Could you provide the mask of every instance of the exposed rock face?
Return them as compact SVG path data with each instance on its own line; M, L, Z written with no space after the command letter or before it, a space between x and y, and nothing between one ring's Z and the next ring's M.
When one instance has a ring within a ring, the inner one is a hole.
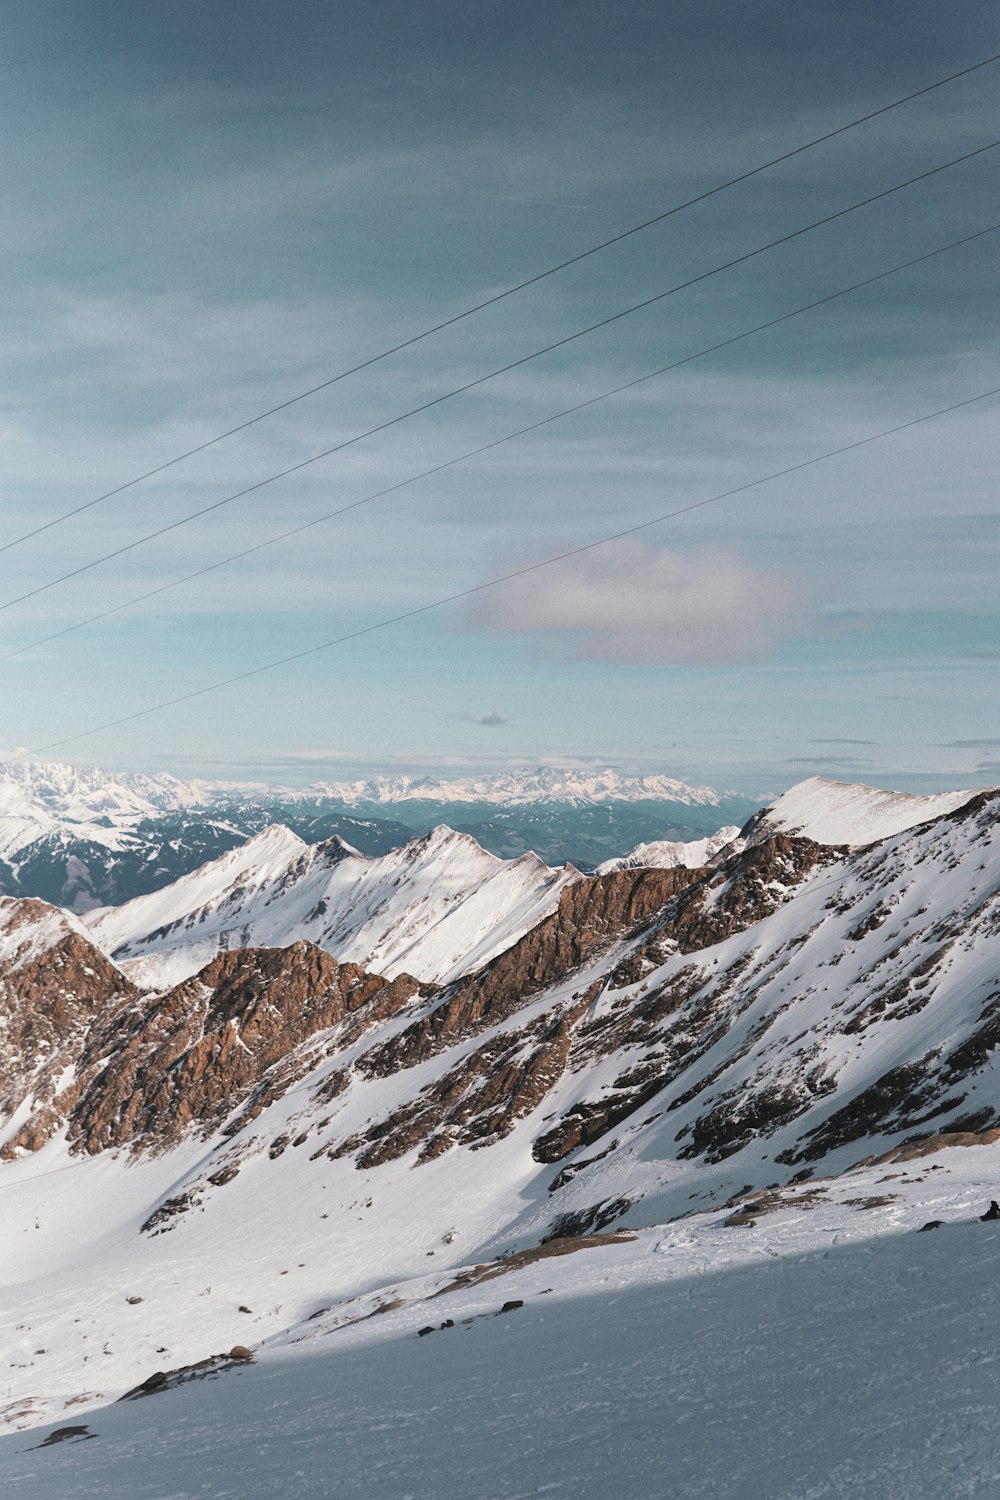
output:
M3 1042L3 1069L0 1078L0 1117L9 1117L28 1099L34 1100L33 1113L20 1132L18 1144L31 1151L41 1146L57 1128L75 1098L75 1083L64 1084L95 1025L104 1020L112 1023L139 995L117 968L93 947L71 916L41 901L1 898L0 903L0 1026Z
M578 1105L535 1146L539 1160L554 1161L602 1134L658 1092L716 1036L725 1007L703 1003L695 1027L663 1047L660 1024L704 982L699 970L686 971L615 1018L583 1023L603 983L509 1030L494 1031L545 991L633 934L646 935L608 975L608 990L633 982L675 948L695 950L765 916L823 854L816 845L780 837L746 852L721 871L678 868L619 871L575 882L562 892L557 910L477 974L454 985L409 1026L360 1055L355 1066L361 1077L388 1077L491 1030L496 1033L443 1071L434 1083L360 1134L330 1146L330 1154L358 1153L358 1166L375 1166L417 1148L423 1162L454 1145L481 1146L501 1138L539 1105L566 1070L607 1051L651 1047L622 1077L614 1097ZM162 1150L190 1129L236 1133L316 1066L410 1004L420 987L406 975L389 983L302 941L284 949L245 949L221 953L196 976L158 996L141 994L60 914L38 902L9 902L8 925L35 930L42 919L59 929L58 943L45 950L44 962L22 943L11 969L19 1053L46 1061L36 1084L20 1068L20 1092L9 1092L8 1111L33 1092L33 1113L3 1148L7 1154L34 1149L64 1123L72 1149L95 1153L112 1146ZM333 1074L317 1097L331 1099L350 1085L350 1074Z
M576 880L562 891L557 910L479 971L439 992L404 976L390 983L306 943L221 953L195 977L159 995L142 995L88 945L71 920L37 903L8 903L0 940L7 1025L17 1063L2 1099L8 1111L33 1097L36 1105L4 1149L33 1149L63 1122L74 1150L163 1150L189 1131L228 1137L195 1181L163 1205L152 1234L238 1174L246 1127L290 1088L308 1079L293 1117L254 1139L273 1158L308 1141L311 1159L349 1157L363 1170L405 1157L419 1166L454 1148L488 1148L528 1122L525 1146L540 1164L562 1163L549 1186L560 1193L558 1224L577 1223L584 1211L610 1212L624 1194L582 1188L591 1168L655 1120L671 1158L720 1162L766 1140L768 1160L788 1165L817 1161L842 1148L880 1152L920 1131L982 1133L1000 1122L991 1070L1000 1042L996 947L1000 926L996 872L1000 851L1000 796L980 796L934 822L853 852L778 832L715 867L629 870Z
M348 1019L356 1033L396 1013L418 992L417 982L403 975L390 983L353 965L339 965L321 950L303 942L288 949L242 950L220 955L196 977L156 998L138 992L75 928L67 916L34 900L0 902L7 962L0 986L9 1060L1 1102L8 1116L25 1100L33 1099L31 1116L2 1148L5 1156L36 1149L64 1124L72 1147L92 1154L108 1147L139 1144L146 1149L168 1146L190 1127L210 1131L241 1106L244 1122L292 1085L318 1060L310 1040Z
M315 1056L295 1052L312 1037L378 1000L380 1017L404 1006L419 987L405 975L389 984L353 965L339 965L314 946L302 942L289 949L252 949L222 954L197 976L152 1003L135 1032L117 1047L110 1062L94 1074L70 1120L70 1139L89 1153L137 1140L166 1146L191 1124L207 1131L220 1124L260 1086L271 1068L281 1064L280 1084L275 1094L283 1092L317 1061ZM112 1038L99 1027L83 1060L85 1070L91 1057L103 1057Z
M371 1050L359 1063L361 1072L380 1076L416 1064L461 1039L479 1033L509 1018L530 998L561 979L634 928L649 922L671 897L704 877L704 870L678 869L625 871L578 881L562 892L557 910L482 970L451 988L437 1008L387 1043Z
M341 1143L329 1154L340 1157L359 1150L357 1165L364 1169L402 1156L419 1145L418 1162L430 1161L453 1145L487 1146L509 1134L518 1120L531 1113L543 1100L565 1070L576 1023L589 1004L588 995L565 1011L543 1015L516 1033L502 1033L467 1055L460 1063L394 1113L359 1136Z

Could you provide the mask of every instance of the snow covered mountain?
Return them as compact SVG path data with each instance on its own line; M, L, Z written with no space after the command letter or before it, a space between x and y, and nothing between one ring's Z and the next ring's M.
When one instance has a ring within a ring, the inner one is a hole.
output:
M10 757L0 763L0 857L6 858L39 836L71 826L84 826L88 836L115 848L123 830L131 830L143 819L200 805L207 800L198 788L169 776L119 775L96 768L81 769L60 763Z
M918 1437L930 1421L970 1493L989 1493L990 1451L960 1446L994 1368L976 1354L995 1311L1000 1236L988 1215L1000 1149L1000 791L961 795L960 806L894 805L895 831L871 841L871 789L805 784L812 828L848 836L836 844L756 825L749 843L714 866L624 869L566 881L553 908L483 966L437 987L340 963L310 941L226 951L166 993L143 993L88 941L94 929L31 902L5 902L0 917L9 1089L0 1101L4 1358L10 1426L84 1427L53 1451L11 1452L11 1471L26 1496L193 1493L208 1480L171 1447L176 1473L156 1469L154 1427L186 1433L205 1464L209 1432L249 1495L273 1494L277 1471L240 1461L254 1423L292 1422L281 1491L307 1500L342 1440L355 1492L371 1490L375 1454L392 1493L483 1498L503 1491L443 1436L481 1416L497 1464L510 1435L492 1407L518 1423L520 1494L573 1480L578 1492L796 1497L857 1492L854 1464L818 1476L805 1457L858 1421L882 1457L865 1491L901 1500L955 1492ZM720 1469L713 1435L696 1431L707 1379L756 1436ZM293 847L276 830L268 876L236 900L262 919L282 899ZM839 1360L859 1391L847 1418L831 1396ZM153 1401L113 1408L106 1403L146 1381ZM369 1438L373 1409L387 1425L383 1446ZM917 1444L917 1468L898 1450L899 1434ZM342 848L323 878L357 857ZM332 1428L330 1386L344 1394ZM945 1342L927 1356L928 1325ZM436 1436L426 1451L415 1422Z
M553 802L576 805L655 800L690 806L717 806L724 795L707 786L695 787L663 775L623 777L609 769L598 773L576 773L546 768L448 780L402 775L373 777L341 782L319 782L299 788L256 782L182 781L173 776L114 773L101 768L81 768L14 755L0 761L0 858L41 834L73 824L99 830L111 847L122 829L132 830L142 818L250 801L285 805L334 803L346 807L385 807L404 802L432 802L438 804L486 804L511 807Z
M694 838L712 834L723 821L746 817L756 805L663 777L621 778L610 771L588 777L548 771L446 782L390 776L295 789L255 784L184 782L170 776L117 775L98 768L85 770L16 756L0 763L0 894L36 896L81 912L155 891L272 824L283 823L312 845L338 835L368 855L384 854L443 821L456 822L490 852L509 859L539 848L549 864L578 863L590 868L641 838Z
M287 946L303 940L315 943L340 960L355 962L390 977L406 971L423 980L445 981L487 962L556 908L561 890L580 875L572 866L553 871L530 853L508 862L487 853L472 839L442 826L377 859L368 859L338 838L310 847L281 825L273 825L238 848L160 890L109 910L90 912L86 918L92 938L139 983L157 986L176 983L198 971L220 951L258 946Z
M287 828L273 824L255 837L162 889L113 908L90 910L85 919L95 943L125 967L135 983L149 987L175 984L197 972L220 951L253 946L287 946L306 939L337 957L390 976L406 971L423 981L445 982L481 966L555 909L562 888L580 873L570 866L555 872L530 853L506 863L485 851L470 837L442 826L378 858L369 860L338 837L310 847ZM598 875L620 870L705 866L785 830L800 832L805 824L815 842L853 844L912 826L971 800L969 792L921 798L813 778L798 785L750 820L742 832L732 824L701 841L647 843L598 867Z
M955 810L968 803L977 795L977 791L963 790L922 796L878 789L863 784L845 783L813 776L795 785L758 813L741 832L746 841L761 841L775 832L790 833L828 844L860 845L883 839Z
M740 836L740 829L734 825L726 825L708 838L692 841L655 841L638 845L628 853L598 865L596 873L603 874L622 869L649 868L668 868L680 865L694 868L707 865L713 857L733 843Z
M529 770L443 780L402 775L365 778L348 782L321 782L300 791L276 789L274 794L287 801L321 797L347 805L372 807L424 800L441 804L483 803L512 807L555 801L569 805L591 805L617 801L661 801L693 806L717 806L724 796L709 786L694 787L664 775L624 777L609 768L599 772L582 772L539 767Z

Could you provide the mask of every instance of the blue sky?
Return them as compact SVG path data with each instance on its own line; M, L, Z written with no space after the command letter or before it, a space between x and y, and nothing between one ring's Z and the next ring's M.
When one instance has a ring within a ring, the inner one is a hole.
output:
M560 3L165 3L152 7L88 0L6 0L0 78L5 114L0 308L5 332L0 417L5 471L1 544L495 292L796 145L1000 49L995 6L987 3ZM767 791L814 772L913 787L999 780L996 397L334 650L62 746L52 754L111 766L300 780L367 769L598 762ZM988 235L44 646L39 639L797 307L1000 221L996 151L976 158L547 355L1 613L0 654L33 647L1 665L4 745L38 748L685 506L1000 385L995 343L997 236ZM999 136L995 64L734 188L310 398L0 556L0 603L610 314Z

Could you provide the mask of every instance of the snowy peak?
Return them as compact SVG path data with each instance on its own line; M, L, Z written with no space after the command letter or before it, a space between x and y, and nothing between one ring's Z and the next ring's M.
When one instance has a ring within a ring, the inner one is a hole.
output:
M965 790L922 796L875 788L859 783L844 783L819 777L811 777L795 785L754 817L743 831L745 837L755 840L776 831L799 835L823 844L856 846L875 842L953 812L971 802L981 792Z
M31 817L42 823L107 824L115 825L132 822L137 818L188 807L201 800L196 788L168 775L115 774L98 768L79 768L56 762L43 762L25 758L11 758L0 762L0 819L8 816Z
M664 801L692 805L716 806L722 797L711 786L694 787L666 775L622 776L610 768L592 772L539 768L532 770L441 780L404 775L371 777L354 781L318 783L300 792L286 791L288 798L326 798L349 805L385 806L400 802L485 803L514 807L555 801L571 805L587 805L615 801Z
M639 844L627 854L605 862L598 867L596 873L603 874L622 869L689 867L705 866L717 855L739 837L740 829L733 824L704 839L683 842L671 841L656 841Z
M137 983L158 986L175 984L199 970L219 952L242 947L286 947L301 940L315 943L341 961L352 961L390 977L406 971L423 980L442 981L486 962L554 908L562 887L580 876L572 867L554 871L533 856L507 862L485 852L473 838L442 825L379 858L367 859L338 837L310 847L288 830L274 824L246 843L153 894L87 916L91 938L122 963Z

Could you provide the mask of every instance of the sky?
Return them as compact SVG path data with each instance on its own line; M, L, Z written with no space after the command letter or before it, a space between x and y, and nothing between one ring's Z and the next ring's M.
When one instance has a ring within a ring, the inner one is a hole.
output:
M984 152L496 376L492 372L870 196L1000 139L994 63L678 213L342 380L94 505L96 498L562 261L1000 49L995 5L985 0L889 0L878 6L805 0L555 0L521 3L204 0L5 0L0 75L3 104L0 599L0 743L87 765L290 782L383 770L477 771L520 765L617 766L767 794L813 773L916 790L1000 782L997 396L826 459L822 456L998 387L996 289L999 150ZM936 250L943 253L756 333L749 330ZM683 359L687 363L563 417L559 414ZM195 521L174 524L251 486L260 486Z

